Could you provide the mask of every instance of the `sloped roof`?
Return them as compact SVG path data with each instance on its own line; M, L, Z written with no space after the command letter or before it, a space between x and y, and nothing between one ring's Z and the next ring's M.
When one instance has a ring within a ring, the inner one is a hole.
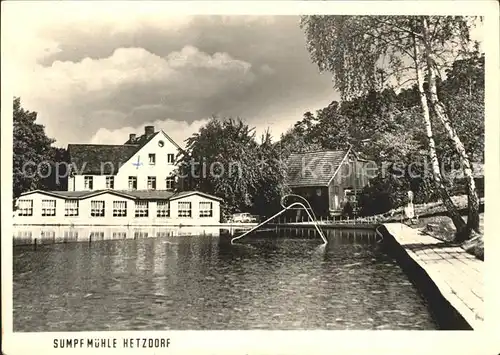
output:
M161 132L164 134L164 135L178 150L183 151L183 149L167 134L162 130L155 132L153 136L148 137L144 134L140 136L135 138L132 141L130 138L123 144L133 144L138 145L141 147L143 146L157 134Z
M84 199L105 193L109 193L119 195L119 196L136 200L164 200L168 199L172 200L187 197L194 194L203 196L210 199L221 201L223 199L212 195L197 191L189 191L175 192L167 190L119 190L108 189L104 190L76 191L51 191L35 190L23 193L21 197L36 193L44 194L65 199Z
M198 191L180 191L182 192L177 192L173 195L172 195L170 199L172 200L186 197L194 194L202 196L210 199L222 201L223 199L219 197L202 192Z
M332 150L328 151L321 151L291 154L287 161L287 182L290 187L311 186L327 186L331 179L335 174L348 152L348 150Z
M79 199L87 195L93 191L51 191L35 190L31 190L33 191L28 191L21 194L20 196L22 197L27 196L34 193L40 193L59 198L68 199Z
M129 144L130 140L122 145L84 144L68 144L68 152L70 159L70 163L73 167L72 172L76 175L116 175L120 167L125 163L137 152L158 134L162 132L171 143L182 152L184 151L164 132L160 130L148 136L142 135L134 140L133 144Z
M68 151L74 174L107 175L115 175L123 164L127 161L140 149L140 145L112 145L90 144L68 144Z
M125 195L127 195L135 199L147 200L164 199L169 199L174 193L173 191L167 190L120 190L119 192Z

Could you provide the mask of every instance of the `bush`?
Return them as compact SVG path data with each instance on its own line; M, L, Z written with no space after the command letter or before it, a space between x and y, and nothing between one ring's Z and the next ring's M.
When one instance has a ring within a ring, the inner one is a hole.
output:
M436 192L433 184L432 177L428 177L423 174L421 178L412 178L407 174L403 175L397 171L389 169L385 176L380 174L371 180L369 184L362 191L358 200L361 216L367 216L381 214L405 205L409 202L408 197L408 191L412 190L414 195L413 204L419 204L438 201L439 197Z

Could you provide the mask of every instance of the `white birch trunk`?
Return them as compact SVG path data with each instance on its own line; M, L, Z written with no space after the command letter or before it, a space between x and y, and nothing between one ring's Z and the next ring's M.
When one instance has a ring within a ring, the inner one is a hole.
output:
M444 107L437 94L436 77L436 69L432 52L428 40L428 26L427 21L424 17L423 22L423 33L425 45L425 56L429 81L429 91L431 104L436 115L443 124L448 135L454 146L459 158L467 184L468 190L468 211L467 230L472 230L479 231L479 199L476 190L475 182L473 176L470 161L464 146L453 127Z
M464 221L450 197L444 185L437 155L435 141L433 135L432 127L428 103L426 93L423 84L423 75L421 70L419 67L418 59L420 55L418 45L414 40L415 69L416 71L416 78L419 91L420 100L429 147L429 154L431 161L433 176L435 185L438 190L442 200L457 230L457 235L462 235L466 227L465 221Z

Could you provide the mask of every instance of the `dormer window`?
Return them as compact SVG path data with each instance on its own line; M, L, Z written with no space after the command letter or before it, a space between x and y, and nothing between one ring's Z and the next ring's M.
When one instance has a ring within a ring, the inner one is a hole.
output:
M153 153L152 153L148 155L149 159L149 164L151 165L155 165L156 159L156 155Z

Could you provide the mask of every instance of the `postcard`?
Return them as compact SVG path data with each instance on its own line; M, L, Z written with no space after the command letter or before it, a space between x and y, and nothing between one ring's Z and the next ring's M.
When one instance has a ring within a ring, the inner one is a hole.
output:
M2 349L5 354L43 353L238 354L343 354L376 353L499 354L498 343L498 242L495 223L499 208L498 84L499 40L498 3L491 1L412 1L138 2L7 1L2 3Z

